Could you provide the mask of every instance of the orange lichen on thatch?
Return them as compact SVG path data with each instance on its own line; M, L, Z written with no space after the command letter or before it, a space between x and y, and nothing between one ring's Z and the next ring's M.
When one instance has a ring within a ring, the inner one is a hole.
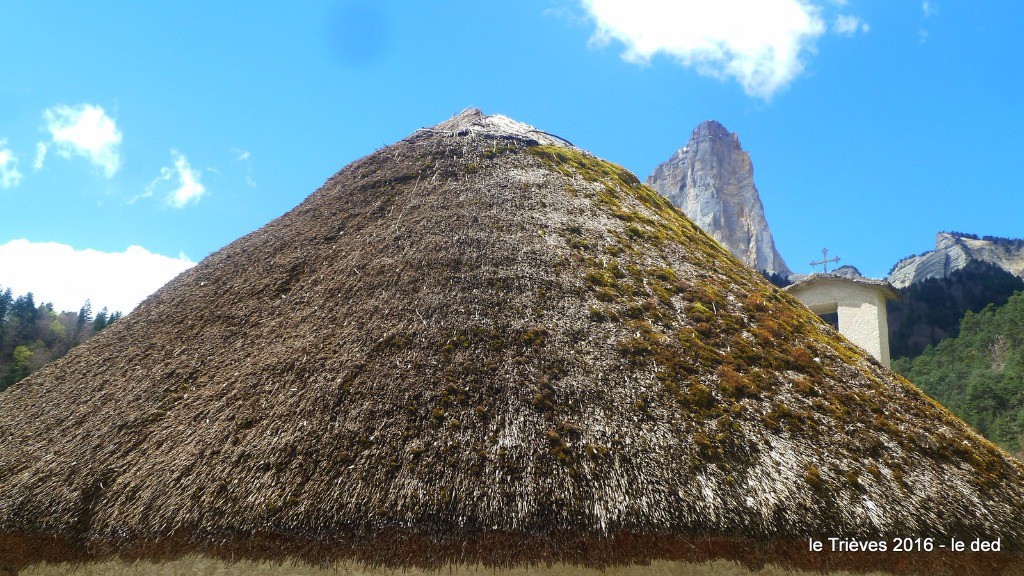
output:
M161 289L126 318L0 396L0 566L20 567L41 561L162 560L186 555L323 564L352 561L383 567L512 566L563 563L600 567L664 560L695 562L718 559L814 569L885 569L900 574L936 574L940 567L988 574L1022 565L1024 468L743 265L633 175L544 133L470 112L352 163L294 210L215 253ZM806 551L807 538L1002 537L999 554L823 554Z

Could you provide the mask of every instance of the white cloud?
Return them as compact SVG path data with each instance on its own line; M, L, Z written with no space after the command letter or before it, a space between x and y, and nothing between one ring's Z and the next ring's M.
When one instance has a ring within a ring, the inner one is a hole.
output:
M22 176L17 167L18 160L11 150L6 147L7 143L6 139L0 139L0 188L11 188L16 186L20 183Z
M172 149L173 167L162 167L160 175L152 181L144 193L132 199L130 203L158 192L166 196L166 202L176 208L181 208L190 203L197 202L207 191L200 181L201 171L192 169L187 158L176 150Z
M936 6L929 1L925 0L921 5L922 14L924 19L927 19L936 14L937 10ZM922 27L918 29L918 44L924 44L929 40L930 31Z
M38 142L36 148L37 150L35 159L33 163L33 170L38 171L42 169L44 165L44 161L48 150L48 146L43 142Z
M252 175L251 153L246 150L242 150L233 148L231 151L235 156L235 160L239 162L243 162L246 166L245 182L251 188L257 187Z
M597 26L591 41L602 45L616 40L625 46L624 60L635 63L645 63L660 52L705 75L738 80L747 94L767 99L787 85L803 71L805 55L814 51L814 41L827 30L818 8L802 0L760 0L756 2L733 0L667 2L655 0L636 0L627 3L616 0L582 0L583 6Z
M835 32L841 35L852 36L859 32L866 33L870 31L870 25L857 16L844 14L837 16L834 26Z
M121 162L119 150L123 135L117 128L115 121L106 114L102 107L89 104L79 104L74 106L59 105L46 109L43 114L46 124L46 129L50 132L53 145L61 156L68 158L79 156L86 158L94 165L102 169L108 179L118 171Z
M37 303L52 302L57 311L77 311L89 298L95 312L106 306L111 312L119 310L126 314L150 294L180 273L195 265L182 255L175 258L153 253L139 246L130 246L123 252L102 252L90 249L78 250L68 245L52 242L33 242L23 239L16 239L0 245L0 285L19 295L32 291Z

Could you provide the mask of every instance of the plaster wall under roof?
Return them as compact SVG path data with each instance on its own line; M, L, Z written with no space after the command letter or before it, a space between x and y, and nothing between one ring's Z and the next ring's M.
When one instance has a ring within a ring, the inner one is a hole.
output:
M884 365L890 368L890 358L886 304L886 300L895 296L891 288L884 283L833 276L816 275L786 288L789 292L818 315L837 313L840 332L852 342L867 351Z

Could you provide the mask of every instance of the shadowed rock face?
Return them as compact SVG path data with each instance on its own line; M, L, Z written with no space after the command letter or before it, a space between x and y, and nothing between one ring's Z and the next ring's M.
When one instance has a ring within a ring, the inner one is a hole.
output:
M888 277L888 281L897 288L904 288L914 283L933 278L948 278L953 272L963 269L972 261L987 262L1019 277L1024 277L1024 241L1017 240L980 238L945 232L941 232L936 235L936 249L922 254L903 259L894 266Z
M943 574L946 568L1013 575L1024 559L1024 468L744 265L633 174L530 126L471 110L351 163L293 210L204 259L94 338L0 394L0 569L18 570L45 561L96 563L119 558L159 561L190 556L328 565L349 562L397 568L461 565L507 568L556 563L591 567L721 559L809 568L890 569L899 574ZM914 557L834 553L826 559L808 552L806 538L839 535L875 540L910 535L1004 538L1002 555L977 557L935 553Z
M695 128L687 145L655 169L645 183L667 197L698 225L726 247L732 254L754 269L787 275L792 273L776 249L753 178L753 168L748 154L741 148L737 135L714 120L703 122Z

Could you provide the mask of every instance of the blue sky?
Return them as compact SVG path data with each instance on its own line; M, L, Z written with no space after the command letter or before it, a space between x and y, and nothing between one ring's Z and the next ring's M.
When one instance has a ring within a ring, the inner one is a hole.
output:
M941 229L1021 238L1024 209L1024 79L1024 3L1013 1L841 1L613 2L609 0L510 2L120 2L56 3L0 1L0 284L74 310L85 299L123 311L184 268L292 208L345 164L472 105L555 133L644 177L684 143L701 120L716 119L738 134L755 165L755 177L779 251L793 270L806 273L823 246L869 276L883 276L899 258L929 249Z

